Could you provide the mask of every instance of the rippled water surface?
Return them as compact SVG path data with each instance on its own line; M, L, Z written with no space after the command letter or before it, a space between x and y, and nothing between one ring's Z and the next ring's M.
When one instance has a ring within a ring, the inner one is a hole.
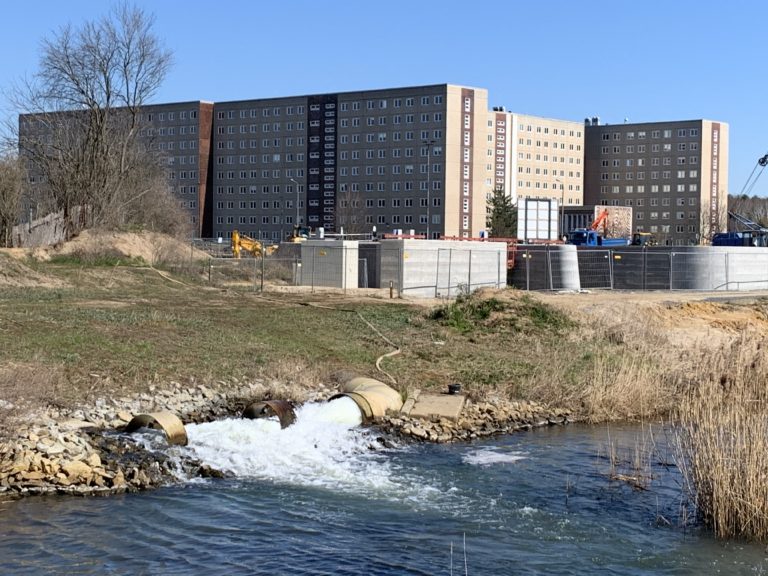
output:
M555 427L471 444L414 446L371 451L375 438L337 415L304 415L295 426L282 431L268 422L227 421L189 428L190 450L207 463L237 473L234 479L189 482L147 493L101 498L48 497L0 504L0 574L322 574L335 575L466 574L485 574L764 574L768 565L765 552L760 546L718 543L705 534L679 528L680 492L676 469L655 465L650 489L642 492L608 478L609 464L606 457L609 441L629 455L641 435L640 429L575 426Z

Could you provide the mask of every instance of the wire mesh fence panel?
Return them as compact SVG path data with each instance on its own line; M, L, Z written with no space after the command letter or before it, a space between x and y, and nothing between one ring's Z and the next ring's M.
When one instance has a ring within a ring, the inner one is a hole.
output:
M636 250L632 251L626 250L612 250L610 253L611 263L612 285L614 289L627 290L643 290L645 287L643 272L644 254L642 250Z
M644 285L643 289L648 290L666 290L670 289L671 281L671 254L664 252L658 252L647 249L644 253L644 266L643 271Z
M303 286L320 287L346 288L358 288L358 263L357 250L342 246L305 246L301 250L301 270L300 281Z
M215 285L240 284L247 284L255 287L261 276L260 263L260 259L250 258L245 259L223 258L211 258L208 263L208 280L210 284Z
M717 286L727 286L727 253L716 253L700 250L695 252L670 252L671 261L670 290L715 290Z
M263 283L272 286L278 285L295 286L300 284L301 266L301 261L297 258L284 258L269 256L264 257L263 274Z
M225 240L222 238L196 238L191 241L191 247L206 253L213 257L220 258L225 258L232 255L232 249L229 240Z
M612 288L611 272L611 250L579 250L577 254L581 288L588 289L608 289Z

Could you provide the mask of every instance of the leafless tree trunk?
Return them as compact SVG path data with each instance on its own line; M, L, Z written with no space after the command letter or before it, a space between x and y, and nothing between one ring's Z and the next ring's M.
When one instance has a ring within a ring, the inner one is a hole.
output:
M353 192L348 190L339 193L337 197L336 216L336 227L338 232L343 227L345 234L361 234L372 231L372 224L365 224L365 217L368 212L366 208L359 192Z
M75 28L68 24L51 38L43 41L40 68L34 79L13 90L13 102L22 114L19 119L18 138L20 153L37 175L41 185L53 199L56 208L62 210L69 235L76 233L79 229L115 219L114 209L143 194L145 186L136 186L131 174L154 160L142 148L138 140L141 121L141 108L157 91L170 66L171 56L152 32L153 19L138 8L122 5L105 17ZM77 206L81 207L79 220L75 221L73 215Z
M0 157L0 245L7 247L12 246L12 228L18 223L22 204L22 171L18 158L10 156Z

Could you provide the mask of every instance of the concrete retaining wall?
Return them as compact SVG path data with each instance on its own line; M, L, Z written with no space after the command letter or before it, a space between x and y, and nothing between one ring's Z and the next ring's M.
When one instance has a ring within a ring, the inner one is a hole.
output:
M465 290L470 292L482 287L502 287L506 285L506 269L507 248L506 243L421 240L403 239L405 240L382 240L381 245L381 286L386 288L391 280L404 297L455 297Z
M577 253L579 282L582 288L605 288L637 290L677 290L736 291L768 289L768 248L744 247L661 247L643 248L623 247L619 249L601 248L579 248ZM511 283L520 289L551 290L573 289L565 283L558 270L562 268L562 255L559 246L519 246Z

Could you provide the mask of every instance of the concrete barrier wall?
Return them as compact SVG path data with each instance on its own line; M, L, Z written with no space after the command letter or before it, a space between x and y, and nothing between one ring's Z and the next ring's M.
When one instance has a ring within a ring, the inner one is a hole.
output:
M302 285L324 287L346 288L358 288L358 241L320 240L308 240L301 244L301 261L302 267L300 281Z
M381 286L386 288L391 280L404 297L454 297L465 291L470 292L482 287L502 287L506 285L506 272L507 247L506 243L420 240L403 239L405 240L382 240L381 245Z
M625 247L620 249L600 248L580 248L577 253L579 282L582 288L596 288L642 290L675 290L738 291L768 289L768 248L744 247L664 247L642 248ZM519 246L511 283L518 288L536 290L563 290L572 289L562 280L563 264L560 246L533 246Z

